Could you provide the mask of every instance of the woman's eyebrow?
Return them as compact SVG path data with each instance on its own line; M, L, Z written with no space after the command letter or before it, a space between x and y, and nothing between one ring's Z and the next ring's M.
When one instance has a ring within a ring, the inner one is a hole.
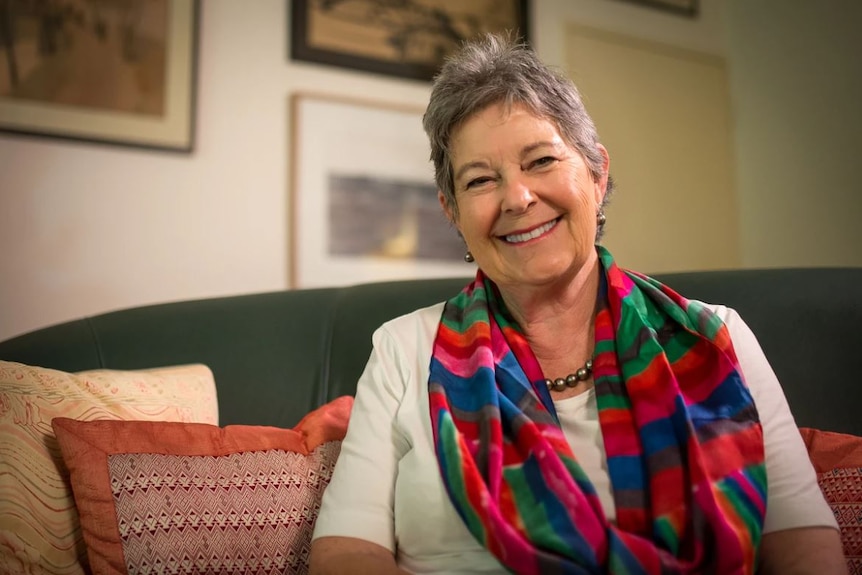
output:
M525 156L538 149L544 147L548 147L556 149L560 146L560 141L556 140L544 140L535 142L527 145L522 148L521 153L521 157Z
M458 181L468 170L475 168L488 168L488 163L481 160L476 161L467 163L459 168L456 172L454 176L454 181Z

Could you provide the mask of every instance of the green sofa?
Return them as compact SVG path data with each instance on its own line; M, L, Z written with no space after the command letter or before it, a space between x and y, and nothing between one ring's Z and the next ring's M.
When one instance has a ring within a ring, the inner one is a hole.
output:
M221 425L244 424L292 427L307 412L335 397L354 393L355 383L369 355L372 330L388 319L450 297L468 281L461 278L374 283L342 288L306 289L154 305L117 311L60 324L0 342L0 359L71 372L98 368L131 369L202 362L211 368L216 379ZM862 268L824 268L718 271L663 275L658 278L688 297L735 307L754 331L784 387L799 426L862 435L862 421L857 412L862 401L862 318Z

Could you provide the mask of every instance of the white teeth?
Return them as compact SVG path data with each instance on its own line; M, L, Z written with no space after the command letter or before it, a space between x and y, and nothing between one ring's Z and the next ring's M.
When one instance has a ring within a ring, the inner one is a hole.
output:
M513 234L504 236L505 241L512 243L521 243L538 237L554 227L558 220L554 220L543 225L528 232L519 234Z

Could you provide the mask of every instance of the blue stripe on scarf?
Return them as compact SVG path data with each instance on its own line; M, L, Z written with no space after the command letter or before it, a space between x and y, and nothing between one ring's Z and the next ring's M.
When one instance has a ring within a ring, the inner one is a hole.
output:
M725 378L720 385L715 388L711 394L700 403L688 406L689 413L696 426L703 422L707 423L718 417L732 419L749 408L754 403L749 391L737 373L732 373Z
M461 411L471 413L479 412L484 407L489 404L495 404L498 391L494 383L494 376L493 369L486 367L481 367L470 377L461 377L445 369L437 358L432 358L430 369L438 382L445 386L447 397L453 407Z
M643 478L643 461L640 456L636 455L630 456L618 456L608 458L609 475L613 480L613 490L632 490L641 491L644 485Z
M546 497L547 490L546 481L533 455L524 461L523 466L524 477L538 505L542 505L551 528L557 536L563 539L565 545L569 546L568 551L577 559L591 565L595 565L597 561L594 551L570 520L566 508L558 499Z

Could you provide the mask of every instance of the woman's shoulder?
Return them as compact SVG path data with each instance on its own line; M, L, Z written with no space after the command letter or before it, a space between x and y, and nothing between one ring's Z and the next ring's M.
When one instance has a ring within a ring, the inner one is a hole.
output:
M401 398L408 387L427 383L427 372L444 305L440 303L434 305L418 309L394 318L384 323L373 333L372 340L373 353L369 364L384 365L398 372L398 377L389 377L389 383L400 381L405 387L396 393Z
M409 329L421 324L427 324L432 323L436 326L439 322L445 302L439 302L429 306L417 309L384 322L381 327L393 331L400 331L406 328Z
M718 316L726 326L740 364L746 374L746 379L752 382L757 378L762 379L761 376L773 379L772 371L758 341L756 336L737 311L733 308L724 305L699 302Z
M745 325L743 320L735 309L722 304L715 304L698 300L692 300L702 305L711 311L723 321L729 330L733 331L738 328Z
M440 302L429 306L424 307L396 317L385 322L375 331L374 338L376 340L384 335L399 341L422 339L433 339L436 335L445 302Z
M734 308L721 304L714 304L693 299L714 313L726 326L731 339L735 347L748 350L752 347L755 351L755 355L761 355L759 344L756 337L741 315Z

